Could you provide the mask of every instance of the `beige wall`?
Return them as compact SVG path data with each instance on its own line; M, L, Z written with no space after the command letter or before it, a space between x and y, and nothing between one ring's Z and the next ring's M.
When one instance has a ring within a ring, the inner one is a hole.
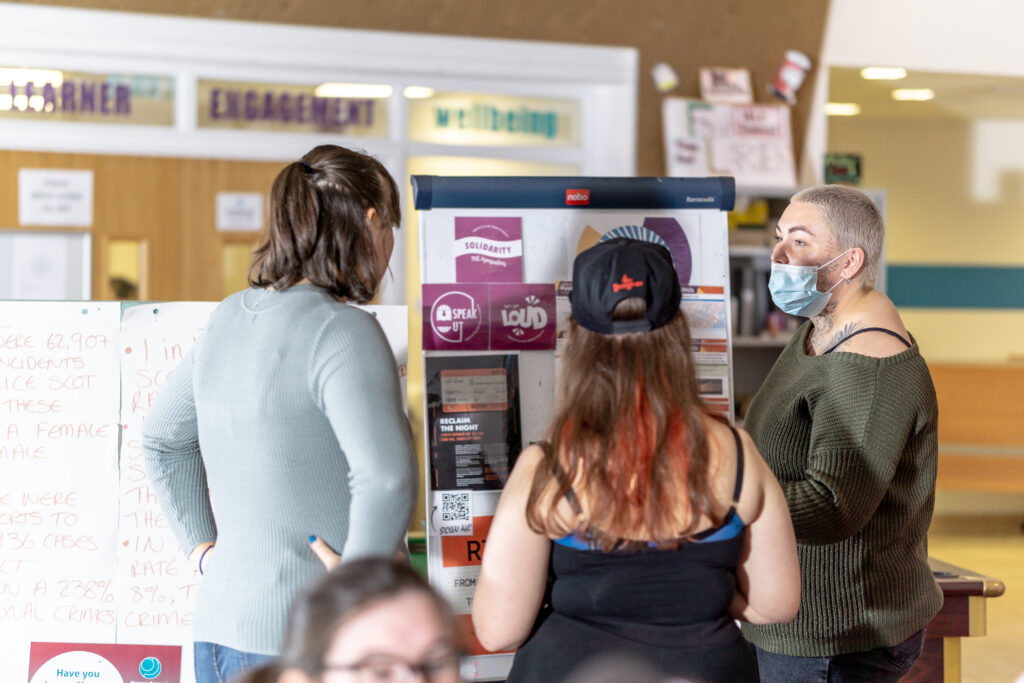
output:
M887 260L889 264L970 265L1024 266L1024 211L1020 173L1005 173L997 200L989 202L973 198L971 171L974 161L973 124L967 120L893 120L832 117L829 123L829 149L838 152L853 152L863 155L863 186L884 188L887 192ZM1012 356L1024 358L1024 311L991 309L906 309L900 309L908 328L916 336L928 362L963 362L1004 363Z

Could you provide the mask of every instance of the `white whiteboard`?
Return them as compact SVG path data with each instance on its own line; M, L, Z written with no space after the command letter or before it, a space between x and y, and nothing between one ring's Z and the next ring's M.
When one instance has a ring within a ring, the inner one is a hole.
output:
M130 306L122 314L120 302L7 302L0 302L0 641L0 682L27 681L30 642L107 643L182 645L182 683L193 683L191 620L199 576L193 572L166 524L142 464L139 438L142 422L170 372L190 349L217 303L154 303ZM368 306L378 319L392 347L404 382L408 351L407 310L405 306Z
M13 300L87 300L91 298L91 235L87 233L0 230L0 299Z

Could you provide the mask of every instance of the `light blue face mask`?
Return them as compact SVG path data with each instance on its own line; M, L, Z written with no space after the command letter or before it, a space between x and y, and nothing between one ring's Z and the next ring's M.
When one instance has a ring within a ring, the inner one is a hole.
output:
M780 309L788 314L807 317L813 317L823 310L831 297L831 291L844 280L840 280L824 293L817 289L817 272L840 258L851 250L848 250L820 266L799 266L772 262L769 287L773 302Z

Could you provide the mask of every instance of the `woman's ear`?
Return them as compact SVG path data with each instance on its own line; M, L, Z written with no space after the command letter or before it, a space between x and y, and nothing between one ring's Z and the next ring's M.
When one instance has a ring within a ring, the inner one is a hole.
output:
M280 675L277 683L313 683L313 679L300 669L294 668L290 668L284 670Z
M846 258L846 262L840 274L843 279L850 280L854 278L863 271L866 261L866 253L861 247L853 247Z
M366 219L368 225L372 225L374 220L377 216L377 212L375 207L370 206L366 211Z

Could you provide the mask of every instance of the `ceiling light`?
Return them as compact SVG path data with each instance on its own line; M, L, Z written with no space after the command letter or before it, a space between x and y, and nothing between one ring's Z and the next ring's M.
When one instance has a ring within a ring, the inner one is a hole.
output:
M891 95L894 100L901 101L926 101L934 99L935 95L934 90L927 88L921 88L919 89L895 89L891 91Z
M861 108L859 104L846 102L829 102L824 105L824 111L826 115L833 116L854 116L860 114Z
M404 97L408 99L428 99L434 96L435 92L433 88L421 86L408 86L404 88L403 93Z
M18 87L23 87L26 83L31 82L37 86L49 83L56 87L63 83L63 72L58 70L54 70L19 68L0 68L0 84L12 84Z
M908 75L906 69L899 67L866 67L861 70L860 74L863 79L870 80L897 80L905 78Z
M393 89L390 85L374 84L342 83L329 82L321 84L316 88L314 93L317 97L348 98L360 98L377 99L389 97L392 93Z

